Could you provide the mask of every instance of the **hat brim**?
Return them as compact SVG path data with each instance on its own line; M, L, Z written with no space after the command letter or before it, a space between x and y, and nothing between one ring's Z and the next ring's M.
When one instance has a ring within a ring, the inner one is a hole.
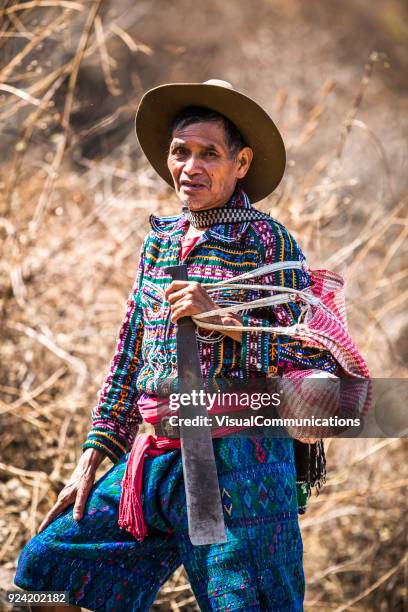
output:
M251 165L246 175L240 182L244 190L252 202L256 202L271 194L280 182L284 173L286 160L285 147L281 136L275 124L266 112L252 99L237 91L223 86L199 83L175 83L158 86L146 92L139 105L135 120L135 128L138 140L143 151L150 163L157 172L170 186L175 187L167 165L169 126L178 113L188 106L202 106L221 113L237 126L248 146L253 149L254 155Z

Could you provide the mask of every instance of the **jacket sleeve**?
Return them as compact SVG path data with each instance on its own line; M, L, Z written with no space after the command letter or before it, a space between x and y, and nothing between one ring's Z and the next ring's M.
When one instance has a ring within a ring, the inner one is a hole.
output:
M320 369L338 375L340 367L330 352L311 347L304 346L301 342L288 335L276 335L265 332L246 331L242 333L241 354L241 364L244 369L251 370L270 376L277 376L294 369ZM259 246L262 257L261 265L288 260L305 262L305 258L293 236L280 224L276 223L273 232L262 240ZM260 328L271 326L290 326L296 323L300 314L300 306L298 302L291 302L287 304L271 306L250 311L243 315L243 325ZM283 270L263 278L258 282L285 286L296 289L303 289L311 283L305 268Z
M110 363L109 370L99 394L98 402L92 411L92 427L81 449L94 448L100 450L107 454L115 464L121 456L130 450L142 418L137 407L138 394L136 388L137 376L142 364L141 351L144 329L141 303L140 299L144 264L144 244L140 252L140 256L136 279L128 298L124 317L117 336L115 352Z

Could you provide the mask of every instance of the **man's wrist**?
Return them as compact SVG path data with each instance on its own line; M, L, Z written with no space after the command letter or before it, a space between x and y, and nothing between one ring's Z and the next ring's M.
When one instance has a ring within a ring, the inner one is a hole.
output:
M97 467L99 467L99 466L108 455L104 452L98 449L96 449L92 447L89 447L84 450L82 454L85 455L90 462Z

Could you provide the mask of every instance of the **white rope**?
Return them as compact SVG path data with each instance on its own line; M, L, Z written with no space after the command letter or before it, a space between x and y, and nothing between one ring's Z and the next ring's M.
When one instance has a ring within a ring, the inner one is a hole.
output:
M249 278L254 278L270 273L287 269L304 269L304 263L299 261L293 261L289 260L287 261L279 262L265 265L257 268L253 270L234 277L228 280L222 280L215 283L207 283L203 286L210 285L213 287L221 286L233 283L237 281L243 280Z
M214 292L221 288L228 290L238 289L271 291L281 293L281 295L276 295L247 302L243 302L212 310L192 316L193 321L200 327L209 330L215 330L223 332L230 331L252 331L278 334L295 335L299 330L300 320L304 320L312 304L321 302L307 290L297 290L275 285L244 284L236 281L253 278L287 269L304 269L304 263L297 261L285 261L262 266L254 270L234 277L228 280L222 280L215 283L202 283L208 293ZM223 315L266 306L275 305L293 302L297 298L302 300L307 304L302 307L299 320L295 325L286 327L276 326L261 327L238 325L225 325L207 322L202 320L212 316Z
M213 316L239 312L245 310L272 305L288 303L293 301L297 298L295 294L285 294L287 295L272 296L255 300L251 302L241 302L237 304L223 307L194 315L195 318L201 320Z
M249 290L260 290L280 293L280 295L274 295L249 302L241 302L194 315L191 317L196 325L204 329L223 332L228 331L251 331L290 335L296 334L299 330L299 326L304 324L299 321L304 321L310 311L310 306L319 304L320 300L311 293L309 288L299 290L277 285L269 285L249 284L237 282L288 269L304 269L306 265L302 262L289 260L265 265L227 280L221 280L214 283L201 283L208 293L215 292L222 288L226 290L242 289ZM295 325L286 327L274 326L261 327L238 325L225 325L207 322L203 319L215 316L220 316L272 305L285 304L295 301L297 299L302 300L304 304L301 309L299 320ZM164 288L158 288L162 292L164 296Z
M230 285L224 288L222 286L212 289L213 284L205 283L200 283L204 287L209 287L205 289L207 293L218 292L221 288L225 291L229 290L244 289L248 290L252 289L284 293L290 295L290 301L295 300L297 296L304 300L304 301L313 305L316 305L320 303L320 299L308 292L308 288L301 290L299 290L281 286L269 285L243 284L238 284ZM250 302L250 304L256 304L261 305L261 300L270 300L270 298L259 298L258 300ZM164 300L164 295L165 289L159 286L154 288L160 293ZM241 302L235 302L238 304L244 304ZM274 296L278 301L278 296ZM267 305L266 301L263 304Z

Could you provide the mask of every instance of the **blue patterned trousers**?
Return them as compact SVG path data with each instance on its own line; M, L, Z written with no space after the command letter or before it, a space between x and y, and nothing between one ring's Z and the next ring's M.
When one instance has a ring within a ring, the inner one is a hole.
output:
M83 518L77 522L73 520L73 505L69 506L42 532L30 540L21 552L14 584L26 590L48 590L69 591L69 602L97 612L144 612L150 610L160 588L183 563L201 611L290 612L302 611L305 586L302 559L303 551L297 511L296 477L292 440L253 436L213 439L228 542L217 545L193 546L188 537L186 507L180 450L171 450L158 457L147 457L144 463L142 500L148 535L143 542L136 541L131 534L119 528L117 522L122 480L129 454L125 455L94 485L87 501Z

